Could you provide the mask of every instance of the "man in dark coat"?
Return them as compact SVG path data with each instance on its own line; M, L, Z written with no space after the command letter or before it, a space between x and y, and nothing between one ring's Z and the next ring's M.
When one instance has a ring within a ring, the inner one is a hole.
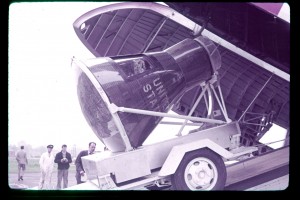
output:
M57 187L56 187L59 191L61 188L61 183L63 179L63 188L67 188L68 186L68 172L70 165L71 162L72 164L72 158L70 153L68 152L67 151L67 145L63 144L65 145L62 145L62 150L56 154L54 162L58 164L57 179Z
M80 159L84 156L86 156L94 153L96 147L96 143L94 142L90 142L89 144L89 148L88 150L84 150L79 153L77 157L75 162L76 168L76 176L77 184L83 183L83 180L82 182L81 177L85 175L85 171L84 171L82 163L82 159Z

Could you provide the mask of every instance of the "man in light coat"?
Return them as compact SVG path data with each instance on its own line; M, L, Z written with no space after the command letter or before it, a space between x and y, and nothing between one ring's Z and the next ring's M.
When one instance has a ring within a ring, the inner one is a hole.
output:
M41 176L39 186L38 188L41 189L53 189L51 185L52 171L53 173L55 155L52 154L53 145L48 145L47 148L47 152L43 153L40 158L39 162L41 171Z

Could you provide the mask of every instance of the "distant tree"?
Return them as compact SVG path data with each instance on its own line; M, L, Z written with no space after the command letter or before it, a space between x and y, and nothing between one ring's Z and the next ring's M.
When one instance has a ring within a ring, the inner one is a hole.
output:
M14 157L16 152L18 149L19 148L15 145L9 145L8 147L8 151L9 155L7 156L11 157Z
M8 147L10 152L11 151L17 151L18 149L19 148L15 145L10 145Z
M46 147L42 146L38 146L40 147L33 148L31 153L32 155L32 157L36 157L37 158L41 156L41 154L45 152L46 151Z

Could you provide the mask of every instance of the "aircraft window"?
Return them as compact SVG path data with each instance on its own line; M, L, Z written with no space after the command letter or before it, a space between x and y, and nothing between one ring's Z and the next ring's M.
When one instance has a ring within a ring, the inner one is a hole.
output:
M137 60L133 60L133 66L134 74L144 73L142 72L146 71L146 65L144 60L139 59Z

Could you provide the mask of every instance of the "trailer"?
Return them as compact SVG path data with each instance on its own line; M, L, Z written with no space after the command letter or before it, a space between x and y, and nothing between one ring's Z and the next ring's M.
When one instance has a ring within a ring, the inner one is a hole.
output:
M257 152L258 148L254 146L245 147L240 144L241 133L238 121L232 121L228 118L225 105L222 99L222 94L221 89L218 84L218 75L216 72L210 80L203 82L198 86L203 89L192 108L188 116L171 114L146 110L123 107L119 107L114 104L107 101L108 109L113 118L117 117L119 112L133 113L139 115L147 115L157 117L162 117L182 119L184 122L173 122L167 124L171 125L181 125L180 133L174 133L177 137L152 144L140 146L136 148L132 148L126 134L125 130L121 128L117 131L122 137L127 150L116 152L106 151L83 157L82 162L88 179L87 183L69 188L70 189L87 188L92 189L92 187L86 185L93 185L95 189L104 190L123 190L164 188L170 188L176 190L222 190L226 184L227 174L225 161L248 158L253 156L253 152ZM207 103L208 113L212 110L213 95L222 111L225 121L208 118L203 118L192 116L194 110L203 97ZM95 83L95 78L88 69L88 67L81 62L73 58L74 66L79 68L77 70L84 72ZM183 136L182 131L186 126L196 126L195 130L191 131ZM115 125L121 127L122 123ZM99 84L95 87L101 87ZM219 92L214 89L217 88Z
M99 189L104 190L112 189L117 190L141 188L161 187L172 186L174 190L222 190L225 186L227 175L226 169L224 161L235 159L242 156L250 156L252 152L256 151L257 147L239 147L239 140L240 134L238 124L235 122L196 132L187 135L150 145L143 146L137 149L131 151L118 153L102 153L96 154L82 158L86 173L89 180L96 184Z

